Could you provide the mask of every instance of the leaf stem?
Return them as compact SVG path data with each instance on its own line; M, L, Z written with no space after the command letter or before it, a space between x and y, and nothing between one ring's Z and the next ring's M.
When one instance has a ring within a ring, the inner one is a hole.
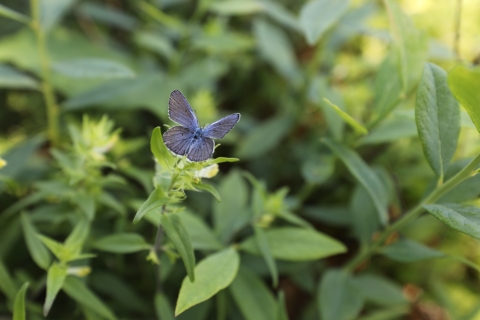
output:
M59 139L59 110L54 92L51 84L50 61L47 48L45 31L41 27L40 7L39 0L30 0L32 15L31 27L35 33L37 40L37 48L40 60L42 80L42 91L46 105L48 129L48 137L52 145L58 145Z
M470 163L454 176L442 185L440 185L434 190L423 200L394 223L383 230L379 237L374 241L364 250L359 251L356 256L345 265L344 269L348 271L354 270L357 266L376 252L376 251L390 235L404 226L419 216L424 210L424 205L435 203L438 200L444 195L466 179L473 176L477 173L476 169L480 164L480 154L479 154L472 159Z

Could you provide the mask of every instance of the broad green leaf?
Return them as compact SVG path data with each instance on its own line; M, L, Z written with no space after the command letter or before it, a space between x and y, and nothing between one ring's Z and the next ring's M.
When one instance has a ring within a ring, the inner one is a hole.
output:
M136 233L117 233L98 239L93 245L96 249L109 252L118 253L131 253L151 249L152 246L148 243L145 240L142 236Z
M153 131L150 143L151 152L152 152L155 158L161 167L161 171L169 170L170 165L173 163L174 159L173 157L164 144L161 129L160 127L156 127Z
M364 145L373 144L378 144L390 142L395 142L401 139L409 138L417 136L418 133L416 124L413 118L411 119L407 117L393 117L384 120L376 127L370 131L370 133L362 139L360 140L360 144Z
M314 260L345 252L346 248L343 244L328 236L314 230L291 227L283 227L268 230L265 233L273 257L278 259L295 261ZM259 255L260 251L253 236L240 244L240 248L250 253Z
M211 185L200 182L202 183L194 183L192 184L195 189L203 190L208 192L215 197L215 199L219 202L221 202L221 197L217 190Z
M226 1L214 2L210 5L210 11L222 15L245 15L260 12L264 10L264 6L260 2L253 0L224 0Z
M135 77L135 73L128 67L116 61L100 58L82 58L78 59L74 59L54 62L51 68L56 72L67 77L77 79L91 79L100 78L104 79L115 78L130 78Z
M29 284L27 281L26 283L22 285L15 298L13 309L13 320L26 320L26 316L25 295L28 288Z
M208 299L224 288L230 285L236 276L240 262L240 258L237 252L234 248L229 248L209 256L200 262L195 268L196 277L195 282L190 282L187 277L183 280L175 310L175 316L177 316L185 310Z
M367 191L363 186L358 184L355 187L351 196L350 203L351 221L353 230L356 237L364 244L368 244L371 240L374 233L375 232L380 229L381 223L377 211L373 202Z
M218 190L222 198L222 203L214 202L213 207L215 232L222 243L227 243L234 233L246 225L247 225L250 219L250 212L247 207L248 193L246 182L238 171L233 170L228 175L224 177L218 187Z
M236 155L242 159L252 159L263 155L270 151L278 145L283 137L289 132L292 122L290 117L282 116L278 116L260 124L251 130L239 143Z
M248 320L271 319L275 319L276 311L276 302L269 288L265 285L263 281L250 271L244 268L240 268L236 277L230 286L229 289L233 297L235 302L242 314L244 319Z
M158 319L167 320L175 320L174 312L173 311L170 303L167 296L164 293L160 292L155 295L154 305L155 307L156 314Z
M357 134L364 135L368 134L368 130L361 124L347 113L341 109L336 105L326 98L322 99L349 125L352 127Z
M204 250L217 250L222 249L223 246L220 242L216 237L213 232L201 218L187 211L182 212L178 213L190 237L193 249Z
M9 300L13 301L17 292L17 287L13 281L13 278L12 278L2 260L0 260L0 291L2 291Z
M391 32L393 39L393 43L400 72L400 77L404 92L407 92L410 88L416 84L421 75L421 71L428 54L428 45L427 38L420 32L416 28L411 18L403 13L397 1L391 0L384 0L390 20Z
M58 293L62 287L64 283L65 279L67 275L67 266L58 264L59 263L54 262L48 270L47 277L47 284L46 282L47 289L45 302L43 308L43 314L46 318Z
M18 71L12 67L4 64L0 64L0 88L10 88L15 89L19 88L36 89L38 88L38 84L36 80Z
M263 258L270 272L272 279L272 283L273 287L278 287L278 272L277 268L276 263L272 254L268 240L264 230L258 226L254 228L255 233L254 234L255 240L257 247Z
M63 16L65 15L69 8L73 5L76 0L39 0L40 6L40 25L43 30L46 31L50 30L58 24Z
M21 220L23 231L25 241L30 254L35 263L42 269L47 270L50 265L51 261L51 256L47 249L41 241L39 241L37 237L38 233L35 227L30 220L29 216L23 213L21 216Z
M408 303L407 299L403 295L401 286L398 285L385 278L372 274L363 274L353 279L353 283L365 298L367 300L379 305L388 306L402 305Z
M402 81L399 68L397 66L395 52L390 52L380 66L377 72L374 85L374 96L375 104L374 106L375 114L370 125L373 123L377 123L389 114L405 97L405 93L402 87Z
M110 309L88 288L82 281L75 277L70 276L65 279L63 287L63 291L69 296L77 302L93 311L104 318L111 320L117 319Z
M326 31L340 19L343 14L347 11L349 4L349 0L315 0L304 3L300 11L300 24L305 34L308 44L313 45L319 40L325 31Z
M438 258L443 257L446 255L439 251L430 248L420 243L407 239L403 239L389 245L382 249L381 253L391 259L396 261L403 262L414 262L427 259Z
M362 308L364 303L364 297L354 284L352 277L348 273L338 270L330 270L325 272L319 286L318 302L317 303L322 320L346 320L355 319Z
M460 115L458 103L451 93L447 85L447 73L439 67L430 63L426 63L420 83L417 90L417 98L415 112L417 126L420 140L422 144L423 150L428 162L438 177L442 182L452 156L455 152L460 131Z
M378 176L360 157L357 153L343 145L330 139L324 139L323 141L342 161L351 173L366 190L370 196L375 206L380 219L383 225L386 225L388 221L388 214L387 210L388 200L388 196L386 193L386 188Z
M27 24L31 23L30 22L30 18L5 6L0 4L0 16L2 16Z
M167 213L162 214L161 223L168 237L173 244L182 259L186 269L189 278L192 283L195 279L195 258L191 241L189 235L187 231L183 225L181 219L177 214L172 214Z
M456 98L466 110L478 131L480 132L480 96L479 92L480 88L480 67L470 69L464 66L457 66L448 74L448 84L452 92Z
M298 66L294 50L292 44L286 34L279 28L263 19L258 18L254 20L253 27L253 31L255 36L258 49L263 58L275 68L279 73L295 82L297 82L299 75L298 71Z
M161 207L167 204L169 200L168 195L158 186L150 195L147 199L142 205L137 212L133 220L134 224L138 223L143 217L143 216L151 211Z
M451 227L453 229L466 234L477 239L480 239L480 208L476 207L452 204L448 205L437 205L425 205L424 208L431 214L439 220Z

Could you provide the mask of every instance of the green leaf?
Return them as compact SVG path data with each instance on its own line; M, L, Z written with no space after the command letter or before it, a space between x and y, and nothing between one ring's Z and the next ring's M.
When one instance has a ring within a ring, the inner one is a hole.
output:
M62 287L64 283L65 279L67 275L67 266L58 264L59 263L54 262L48 270L47 277L47 282L46 284L47 288L46 297L43 309L43 314L46 318L58 293Z
M275 260L270 249L269 243L266 235L264 230L258 226L254 228L255 233L254 234L255 240L257 247L261 254L270 272L272 279L272 283L273 287L278 287L278 272Z
M323 139L323 141L343 162L350 172L367 191L374 203L381 221L383 225L386 225L388 221L388 217L387 206L388 196L386 193L386 189L382 182L375 172L361 159L357 153L343 145L330 139Z
M405 304L409 303L402 293L402 288L398 285L385 278L372 274L363 274L353 279L353 283L365 298L367 300L379 305L386 306L392 306Z
M47 270L51 262L51 258L50 254L47 249L41 241L38 241L38 233L35 227L30 220L29 216L23 213L21 216L21 222L25 241L30 254L35 263L42 269Z
M421 70L428 55L428 42L426 37L420 32L416 28L411 18L402 11L397 1L391 0L384 0L390 20L391 32L393 39L393 44L397 60L403 91L406 92L416 84L421 74Z
M343 244L332 238L314 230L291 227L282 227L268 230L265 234L273 257L279 259L295 261L315 260L340 253L346 252L346 248ZM240 244L240 248L250 253L259 255L260 251L253 236Z
M168 237L173 244L182 259L186 269L189 278L192 283L195 279L195 258L191 241L188 233L182 223L181 218L176 214L172 214L167 213L162 214L161 223Z
M27 24L31 23L30 22L30 18L9 8L5 6L0 4L0 16L2 16Z
M279 217L286 221L287 221L297 226L309 229L314 229L314 227L307 221L303 219L297 215L288 211L281 211L277 213Z
M51 29L57 25L68 10L73 4L76 0L39 0L40 6L40 25L43 30L47 31Z
M462 105L468 113L478 131L480 132L480 97L479 93L480 87L480 68L468 68L464 66L458 66L448 73L448 84L452 92L456 98Z
M267 153L277 146L290 129L292 122L290 117L282 116L277 116L251 129L246 136L239 142L236 154L240 159L252 159L263 155Z
M451 227L453 229L466 234L477 239L480 239L480 208L469 206L452 204L448 205L425 205L424 208L431 214L439 220Z
M324 275L321 281L319 288L318 300L317 305L321 315L322 320L344 320L355 319L363 307L364 302L364 298L354 284L350 275L346 272L335 270L329 270Z
M143 216L151 211L163 206L167 204L169 200L168 195L158 186L150 195L147 199L142 205L137 212L133 220L134 224L138 223L143 217Z
M167 149L163 141L162 133L160 127L156 127L153 131L150 143L151 151L155 157L155 158L160 165L162 171L168 170L174 159L170 152Z
M233 170L223 178L218 188L220 194L222 198L222 203L215 202L213 205L215 232L222 243L227 243L234 233L239 230L249 222L250 218L250 213L247 208L248 192L247 186L239 171Z
M209 256L200 262L195 269L196 278L195 282L191 282L186 278L183 280L178 299L175 311L175 317L184 311L195 305L207 300L221 290L227 287L234 279L237 273L240 261L237 251L233 248L229 248Z
M170 303L167 296L161 292L155 295L155 297L154 303L156 314L158 319L167 320L175 320L175 317Z
M417 136L417 132L418 133L416 124L413 118L394 116L394 117L383 120L379 125L370 131L369 135L360 140L360 144L364 145L373 144L378 144L390 142L395 142L401 139L409 138Z
M328 29L338 21L348 8L349 4L349 0L314 0L308 2L303 5L300 11L300 16L299 18L301 27L302 27L309 45L314 45Z
M7 296L9 300L13 301L15 297L17 291L17 287L13 281L13 279L9 273L6 267L0 259L0 291L1 291Z
M142 236L136 233L119 233L111 235L98 239L93 245L96 249L108 252L119 253L123 254L127 253L131 253L145 250L149 250L152 246L148 243L145 240Z
M78 206L80 209L86 216L89 221L93 220L95 216L95 199L93 195L87 194L84 192L79 192L75 194L75 195L72 199Z
M428 259L444 257L446 255L439 251L430 248L420 243L407 239L402 239L382 249L381 253L391 259L395 261L404 262L408 263Z
M134 33L134 39L137 45L138 45L159 54L164 57L169 59L175 55L175 50L171 42L167 36L156 32L144 31L138 31Z
M275 319L278 320L289 320L287 309L285 301L285 295L283 291L280 291L278 295L278 300L277 313Z
M289 78L296 83L300 76L297 62L293 46L286 34L279 28L263 19L258 18L253 21L253 31L255 36L258 49L263 58L269 63L281 74L287 78Z
M45 246L56 256L59 260L64 261L66 255L68 255L68 254L62 244L43 235L37 234L39 235L36 235L38 239L40 239Z
M53 63L52 68L55 72L67 77L77 79L95 79L99 78L103 79L120 78L130 78L135 77L135 73L128 67L116 61L100 58L82 58L78 59L75 59L60 61Z
M264 283L263 281L250 271L244 268L240 268L236 277L229 288L235 302L242 314L244 319L248 320L271 319L275 319L276 309L276 302L271 292Z
M91 20L128 31L132 31L138 24L135 18L128 14L126 10L121 10L118 8L112 6L104 5L103 3L87 2L82 2L78 7L78 11L83 15L87 17L88 20Z
M362 244L368 244L372 239L373 233L380 229L381 223L377 211L373 202L367 191L363 186L358 184L355 187L351 196L350 203L351 220L353 229L355 236L359 239Z
M195 189L203 190L208 192L213 195L218 202L221 202L221 197L217 190L211 185L200 182L202 183L192 183L192 184Z
M69 235L64 242L65 249L73 252L76 254L80 253L82 247L84 243L88 236L90 229L90 224L85 218L79 220L72 231Z
M117 319L110 309L79 279L71 276L66 278L63 286L63 290L66 294L79 303L90 309L96 313L104 318L111 320Z
M301 169L303 178L308 182L312 184L319 185L324 183L333 175L335 167L335 157L331 155L323 154L312 156L304 160Z
M222 249L223 246L220 242L216 237L211 229L207 225L204 220L193 214L185 211L178 213L190 237L193 249L204 250L217 250Z
M0 88L10 88L14 89L18 88L37 89L38 85L37 81L30 77L18 71L12 67L4 64L0 64ZM1 4L0 7L1 9Z
M260 0L260 3L265 7L265 13L278 23L293 30L299 32L303 32L297 18L294 14L282 6L282 4L276 1L264 0Z
M246 15L255 13L260 12L264 10L264 6L260 2L253 0L225 0L227 1L213 2L210 6L209 10L215 13L222 15Z
M26 320L25 295L29 285L28 281L22 285L15 298L13 309L13 320Z
M357 134L364 135L368 134L368 130L361 124L358 122L347 113L341 109L336 105L326 98L322 99L341 117L344 121L354 129Z
M415 112L417 126L420 140L422 144L423 150L428 162L438 177L442 182L452 156L455 152L460 131L460 114L458 103L451 93L447 85L447 73L439 67L430 63L426 63L420 83L417 90L417 98Z

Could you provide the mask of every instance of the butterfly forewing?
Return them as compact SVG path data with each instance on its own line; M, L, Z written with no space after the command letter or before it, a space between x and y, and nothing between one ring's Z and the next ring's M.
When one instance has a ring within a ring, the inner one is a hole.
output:
M190 129L180 126L175 126L167 130L163 135L163 139L165 144L169 150L176 154L181 156L185 155L190 148L191 147L194 134Z
M240 117L240 113L236 113L227 116L207 126L204 130L204 136L212 138L223 138L235 125L239 121Z
M214 141L211 139L207 137L203 137L194 141L190 148L189 152L188 150L187 158L192 161L197 162L204 161L208 159L213 155L214 147Z
M169 103L168 114L170 119L175 122L191 130L191 131L195 131L199 126L197 118L193 110L186 99L183 95L179 90L174 90L171 94L169 99Z

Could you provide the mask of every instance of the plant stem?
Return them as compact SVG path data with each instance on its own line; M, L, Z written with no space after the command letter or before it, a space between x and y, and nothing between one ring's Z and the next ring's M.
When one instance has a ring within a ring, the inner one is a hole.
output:
M161 246L162 244L163 238L164 232L163 234L163 229L161 224L159 224L157 230L155 242L154 249L159 261L160 261ZM161 268L160 263L157 267L156 276L156 292L158 293L162 292L161 270ZM161 210L161 214L163 215L165 211L166 206L164 205Z
M346 271L351 271L363 261L373 255L376 251L392 233L398 230L419 216L424 210L424 205L435 203L439 199L444 195L466 179L475 175L476 173L476 169L480 164L480 154L478 154L470 163L454 176L442 185L440 185L434 190L423 200L394 223L386 228L375 241L374 241L364 250L359 251L355 257L344 267Z
M45 31L41 28L40 17L40 9L39 0L30 0L33 21L32 19L31 27L35 33L37 40L37 47L41 66L42 84L41 86L46 106L48 129L48 137L52 145L58 145L59 139L59 110L51 83L50 62L47 48Z

